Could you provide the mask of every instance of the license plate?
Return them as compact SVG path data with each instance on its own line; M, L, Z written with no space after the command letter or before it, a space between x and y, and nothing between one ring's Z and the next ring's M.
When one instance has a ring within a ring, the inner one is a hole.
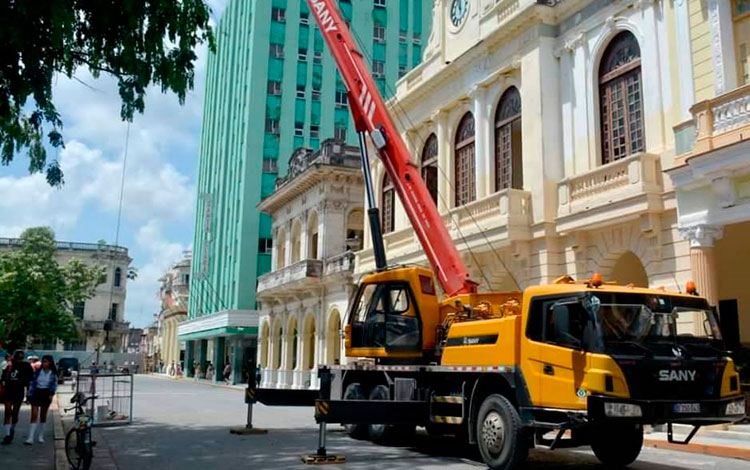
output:
M678 403L673 405L674 412L679 413L700 413L700 403Z

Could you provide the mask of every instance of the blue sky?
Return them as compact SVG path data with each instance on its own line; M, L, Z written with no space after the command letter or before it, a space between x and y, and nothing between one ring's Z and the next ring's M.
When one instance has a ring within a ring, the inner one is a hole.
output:
M119 244L128 247L133 266L139 269L139 278L128 283L125 318L132 326L141 327L151 322L158 309L158 278L191 247L205 74L207 50L198 49L195 86L182 107L174 95L161 93L157 87L148 91L145 114L135 116L130 131ZM19 154L10 166L0 166L0 237L16 237L27 227L45 225L53 228L59 240L93 242L103 239L110 243L115 243L117 211L127 125L119 119L120 103L115 81L107 77L94 78L84 69L79 69L74 78L56 77L54 87L54 101L63 118L65 149L48 152L48 158L59 160L65 174L65 185L62 189L49 188L42 174L28 175L28 158ZM209 0L216 19L220 16L228 0Z

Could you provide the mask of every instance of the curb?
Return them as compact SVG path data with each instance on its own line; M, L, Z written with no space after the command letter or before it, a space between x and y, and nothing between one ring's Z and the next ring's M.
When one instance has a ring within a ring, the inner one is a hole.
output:
M165 380L182 381L188 383L192 383L214 387L219 388L223 388L233 390L244 391L246 387L246 384L236 385L229 385L221 383L215 383L202 379L197 381L192 378L186 377L178 377L180 378L166 376L159 374L152 373L150 374L144 374L153 377Z
M686 444L677 444L671 443L661 440L644 439L644 447L695 453L714 456L718 457L731 458L750 461L750 448L709 444L704 444L693 442Z
M60 405L59 394L55 394L55 399L50 407L50 411L52 411L53 422L54 450L55 470L68 470L68 465L67 458L65 454L65 435L60 412L61 407Z

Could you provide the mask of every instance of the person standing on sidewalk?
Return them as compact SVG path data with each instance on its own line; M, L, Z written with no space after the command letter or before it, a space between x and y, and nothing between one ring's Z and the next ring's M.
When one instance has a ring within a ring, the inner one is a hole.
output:
M19 412L24 399L26 388L33 377L33 371L29 363L24 360L24 350L17 350L14 354L12 362L3 370L0 376L0 382L3 386L5 391L4 398L4 437L1 444L7 445L12 442L15 432L15 427L18 421Z
M223 379L225 383L225 384L229 384L229 380L231 375L231 366L227 361L227 363L224 368L223 373Z
M41 368L35 373L34 378L30 383L29 388L29 394L31 398L32 411L31 414L29 434L24 444L29 445L33 444L34 440L35 432L38 431L38 443L44 443L44 428L47 418L48 411L57 386L57 373L52 355L46 355L42 357ZM36 423L38 419L41 423Z

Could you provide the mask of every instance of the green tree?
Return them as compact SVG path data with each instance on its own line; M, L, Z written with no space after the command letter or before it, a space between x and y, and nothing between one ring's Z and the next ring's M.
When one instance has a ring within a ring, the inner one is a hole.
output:
M61 266L55 258L56 247L54 233L49 227L28 228L21 236L21 245L18 249L0 253L0 333L5 341L15 347L25 347L31 340L50 342L56 339L68 340L78 336L72 311L74 305L94 296L96 286L105 281L104 266L88 266L79 260L73 259Z
M57 161L48 162L44 142L44 132L53 148L63 146L62 121L53 103L52 83L56 73L71 77L79 67L87 67L96 78L102 73L116 77L122 103L121 118L130 121L136 111L143 113L146 88L151 84L160 85L162 92L174 92L182 105L194 82L195 47L207 41L212 51L214 43L209 21L210 9L202 0L0 0L0 132L0 164L9 165L16 153L27 149L30 173L45 172L48 183L57 186L63 184L63 175ZM26 102L33 98L33 106Z

